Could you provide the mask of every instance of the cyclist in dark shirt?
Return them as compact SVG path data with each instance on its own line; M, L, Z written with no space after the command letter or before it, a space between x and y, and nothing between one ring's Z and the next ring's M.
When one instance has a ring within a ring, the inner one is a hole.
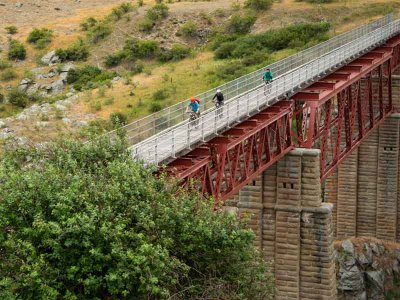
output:
M218 89L212 100L217 104L220 106L222 106L224 103L224 96L220 89ZM217 101L214 100L216 99Z

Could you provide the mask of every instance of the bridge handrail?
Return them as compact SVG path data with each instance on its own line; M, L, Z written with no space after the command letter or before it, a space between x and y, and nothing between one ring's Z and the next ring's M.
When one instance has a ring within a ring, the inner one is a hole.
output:
M228 101L224 107L224 113L221 119L216 110L210 112L202 115L196 127L194 122L189 122L180 126L152 137L138 144L131 147L133 158L143 160L147 163L152 163L157 164L175 156L175 154L183 150L187 149L199 142L205 140L220 130L240 121L256 113L262 108L275 102L286 94L298 90L300 86L314 81L320 77L338 68L346 63L385 41L400 31L400 19L383 27L338 48L314 60L274 81L270 88L268 96L264 96L264 89L260 88L252 92Z
M370 32L391 22L393 18L392 13L382 18L348 32L344 33L333 38L274 63L268 66L276 76L282 75L289 71L331 51L336 48ZM135 121L123 127L127 133L130 145L140 142L158 133L187 119L187 115L184 113L188 100L185 100L178 103L153 114ZM217 88L221 89L227 100L231 99L251 89L256 87L262 83L261 75L264 68L263 68L226 83L220 86L195 96L201 100L203 112L204 111L214 106L211 100Z

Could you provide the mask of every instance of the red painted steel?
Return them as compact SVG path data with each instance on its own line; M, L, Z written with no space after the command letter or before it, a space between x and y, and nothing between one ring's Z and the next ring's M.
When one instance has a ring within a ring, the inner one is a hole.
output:
M290 101L281 101L230 129L206 143L200 145L194 150L172 162L161 171L179 178L186 185L190 185L215 198L217 206L219 201L228 199L271 165L280 159L294 147L317 148L321 149L321 181L325 180L328 175L393 111L392 102L391 78L392 72L400 64L400 35L388 40L385 45L377 48L295 94Z
M164 171L183 180L184 184L193 183L202 192L213 196L217 199L226 199L235 194L246 184L287 153L293 148L290 126L292 117L293 101L281 101L276 104L262 111L256 115L228 130L180 158L172 162Z

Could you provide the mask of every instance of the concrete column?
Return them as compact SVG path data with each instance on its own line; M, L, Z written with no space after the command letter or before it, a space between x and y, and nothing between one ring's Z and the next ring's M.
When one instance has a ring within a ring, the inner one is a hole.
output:
M379 126L379 141L378 164L377 197L376 231L376 237L380 239L391 240L396 240L397 235L396 231L397 227L398 177L398 167L399 151L398 147L399 143L399 121L400 115L398 114L389 118Z
M262 199L263 191L262 178L262 174L254 180L249 184L243 188L239 193L239 203L238 201L239 214L241 218L245 217L250 219L248 225L248 227L252 229L255 234L254 244L258 249L262 250L262 214L263 208Z
M300 299L300 248L301 244L300 235L300 217L301 189L301 156L299 152L293 152L277 162L277 185L276 218L276 233L275 256L275 281L277 289L276 300Z
M276 215L275 208L277 193L277 164L274 164L266 170L263 174L263 216L262 242L263 248L263 256L267 261L271 261L275 259L275 247ZM274 271L274 264L272 264L272 271Z
M357 150L355 151L342 162L338 169L338 187L337 210L337 239L343 239L356 236L357 203L357 178L358 156Z
M276 252L275 269L277 293L277 299L336 299L336 292L335 267L333 257L332 204L322 204L319 165L319 150L312 150L298 149L293 151L283 159L277 163L277 191L276 214Z
M356 236L367 236L376 237L376 217L377 195L377 180L378 158L378 144L379 130L374 130L368 138L362 143L358 149L358 172L357 176L358 180L357 198L358 196L357 204L357 229Z
M324 189L325 202L332 204L332 218L333 236L336 237L337 235L337 211L338 189L338 171L336 170L326 179L325 184L325 191Z

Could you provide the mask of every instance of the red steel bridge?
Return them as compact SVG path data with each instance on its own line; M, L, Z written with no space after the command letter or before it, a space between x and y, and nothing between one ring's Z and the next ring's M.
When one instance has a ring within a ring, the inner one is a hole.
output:
M369 51L289 96L260 111L234 126L230 126L208 141L199 143L190 151L168 163L161 171L179 178L183 184L192 184L205 194L212 195L216 200L216 204L238 193L240 189L294 148L316 148L321 150L321 181L325 180L334 170L371 132L375 128L393 112L392 97L392 75L400 62L400 35L395 35L379 46Z

